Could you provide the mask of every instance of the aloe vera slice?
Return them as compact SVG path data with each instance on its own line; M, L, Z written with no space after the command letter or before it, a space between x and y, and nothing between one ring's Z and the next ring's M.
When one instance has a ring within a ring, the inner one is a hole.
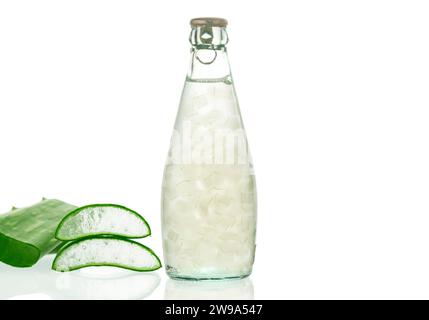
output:
M78 208L67 215L60 223L55 235L57 239L65 241L78 239L90 236L101 235L112 235L129 238L141 238L149 236L151 233L150 227L144 218L136 212L126 207L114 204L94 204Z
M35 205L23 208L14 208L9 212L0 216L0 261L16 267L29 267L33 265L44 255L51 252L59 246L61 242L54 238L55 231L59 223L70 211L75 209L76 207L56 199L45 199Z
M128 239L113 237L99 237L81 239L71 242L63 247L58 253L52 265L52 269L58 271L65 272L93 266L112 266L137 271L153 271L158 269L162 266L160 260L151 249L137 242Z

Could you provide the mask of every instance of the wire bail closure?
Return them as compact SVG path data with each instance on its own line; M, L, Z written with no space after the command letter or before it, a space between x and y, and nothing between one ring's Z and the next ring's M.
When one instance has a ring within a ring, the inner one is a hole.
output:
M202 58L200 58L198 54L200 51L198 48L195 53L195 56L197 60L201 63L205 65L209 65L213 63L216 60L217 56L217 51L214 49L201 49L204 50L209 50L213 52L214 52L214 56L211 60L207 61L203 61Z
M196 59L201 63L205 65L209 65L213 63L216 59L217 57L217 53L212 43L213 41L213 29L211 24L207 24L207 25L202 26L200 30L199 31L199 37L198 35L199 40L203 45L204 47L208 46L202 50L210 50L214 52L214 55L212 59L208 61L203 61L202 57L199 57L198 53L200 52L200 51L197 46L197 49L195 53Z

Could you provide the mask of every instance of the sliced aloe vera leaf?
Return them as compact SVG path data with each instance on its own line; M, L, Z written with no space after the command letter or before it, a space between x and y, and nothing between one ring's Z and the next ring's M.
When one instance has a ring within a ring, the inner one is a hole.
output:
M74 240L90 236L103 235L111 235L129 238L141 238L149 236L151 233L150 226L142 216L136 212L124 206L113 204L94 204L78 208L70 213L60 222L55 235L57 239L65 241Z
M23 208L14 208L9 212L0 216L0 261L16 267L29 267L33 265L44 255L52 251L62 243L54 238L55 231L59 223L70 211L75 209L76 207L56 199L45 199L34 205Z
M71 242L63 247L58 253L52 265L52 269L58 271L65 272L93 266L112 266L137 271L153 271L158 269L162 266L160 260L154 252L149 248L137 242L127 239L115 237L103 237L100 236L92 238L85 238Z

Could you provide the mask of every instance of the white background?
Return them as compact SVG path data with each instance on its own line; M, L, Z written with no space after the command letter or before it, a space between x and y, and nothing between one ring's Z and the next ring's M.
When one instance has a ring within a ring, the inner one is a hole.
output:
M251 278L255 298L293 299L306 298L429 298L429 43L429 4L425 1L200 1L108 1L104 0L46 1L2 1L0 5L0 212L7 212L12 205L23 206L37 202L43 197L57 198L78 205L101 202L121 203L143 213L153 227L153 237L145 242L161 255L160 197L163 168L189 58L189 19L198 16L220 16L229 19L229 56L255 166L259 200L257 251L254 273ZM149 298L163 298L167 278L162 270L161 283Z

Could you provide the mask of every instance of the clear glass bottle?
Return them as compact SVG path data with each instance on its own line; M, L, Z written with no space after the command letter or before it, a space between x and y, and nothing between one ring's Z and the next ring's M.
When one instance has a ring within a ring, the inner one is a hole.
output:
M162 224L164 257L167 274L172 278L195 279L200 280L209 279L242 278L251 274L255 252L256 220L256 189L253 169L241 116L230 71L226 48L228 40L226 30L227 20L219 18L198 18L191 20L191 65L187 75L175 124L168 157L164 172L162 195Z

